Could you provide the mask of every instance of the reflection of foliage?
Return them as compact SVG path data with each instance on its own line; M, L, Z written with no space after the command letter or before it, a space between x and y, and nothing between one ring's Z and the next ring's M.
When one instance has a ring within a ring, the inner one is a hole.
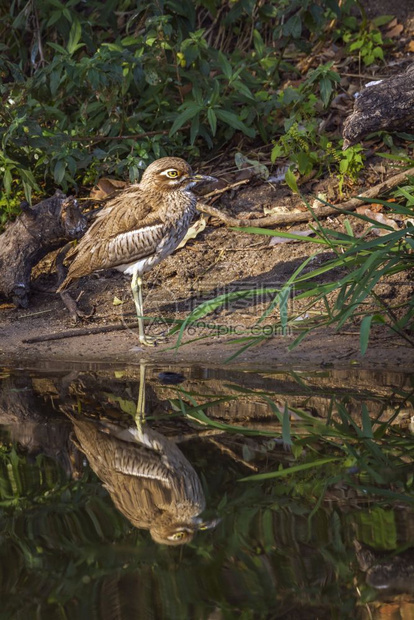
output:
M127 606L131 595L138 610L144 603L154 608L154 617L191 617L195 605L198 617L203 617L213 601L223 609L248 608L253 605L263 615L270 609L284 609L286 593L294 597L298 586L304 589L299 600L301 605L313 605L313 598L318 593L317 606L331 605L332 593L329 588L323 595L323 582L333 583L335 574L333 559L339 560L333 549L326 556L322 549L331 545L326 536L326 526L331 518L325 510L318 511L314 523L319 524L310 540L306 516L299 502L280 508L281 495L269 486L267 490L258 485L239 487L231 500L222 502L221 509L229 517L214 535L214 547L210 537L199 540L184 552L183 558L178 563L178 555L162 548L154 548L142 533L131 529L102 496L99 486L86 478L65 487L60 497L56 492L39 505L27 497L24 514L11 505L3 512L2 561L7 570L2 579L2 601L13 618L32 616L36 608L42 609L42 618L54 613L60 608L71 616L76 610L75 597L80 601L86 617L94 606L110 606L113 588L119 589L120 605ZM32 467L23 456L18 456L20 479L27 481L20 489L20 497L30 490L38 472L39 490L44 484L41 460ZM280 593L276 601L271 583L276 579L280 585ZM49 475L56 480L61 475L50 466ZM219 491L211 480L214 495ZM298 551L292 552L292 543Z
M304 617L348 617L354 613L358 600L354 585L357 566L353 544L354 538L378 552L396 550L412 542L408 539L414 512L402 506L413 498L412 437L391 422L404 407L409 407L413 395L397 391L376 408L375 419L363 405L355 412L351 389L340 398L326 391L331 403L327 418L313 417L299 408L275 406L276 392L250 388L227 381L221 385L221 393L198 392L165 385L177 415L156 424L182 430L190 418L192 439L179 445L203 480L208 509L223 516L217 529L199 534L190 545L179 550L155 545L146 532L132 528L113 506L108 496L88 467L80 479L70 482L51 458L39 454L34 460L23 450L4 441L0 454L1 532L0 536L2 609L6 618L91 618L105 610L108 617L173 618L206 618L217 608L227 617L248 616L253 608L258 619L292 613ZM83 375L84 393L75 391L83 410L104 415L106 406L125 408L127 392L134 393L130 380L105 381L101 405ZM233 422L210 411L224 412L227 403L265 402L274 414L267 429L257 427L258 419ZM227 431L210 442L193 431L197 420L210 430ZM312 393L303 375L291 374L291 384L297 383L309 400ZM243 480L251 473L245 463L258 466L259 474L278 475L270 479ZM372 393L368 405L379 401L379 395ZM281 437L290 450L286 450L276 438ZM107 399L114 384L114 397Z
M288 467L280 462L276 470L251 476L245 479L259 481L277 478L287 485L286 494L322 500L328 487L339 483L354 489L363 497L367 489L381 497L414 504L414 478L412 474L412 466L414 459L414 448L410 432L392 424L402 408L413 404L413 394L400 394L400 402L394 405L396 411L391 415L386 402L372 420L366 402L360 403L359 422L348 412L346 397L341 401L332 396L328 419L323 421L310 415L302 409L285 406L284 410L274 404L272 393L260 392L235 385L226 386L236 393L231 396L223 394L222 401L237 399L237 393L263 399L269 406L280 423L282 438L293 454L284 460L288 461ZM178 401L184 415L209 427L250 437L270 438L273 432L268 430L256 430L247 426L242 427L208 418L205 412L208 407L221 401L216 396L212 402L205 398L198 404L201 395L188 393L181 387L176 387L178 398L172 402L176 409ZM264 444L270 457L276 445L268 441Z

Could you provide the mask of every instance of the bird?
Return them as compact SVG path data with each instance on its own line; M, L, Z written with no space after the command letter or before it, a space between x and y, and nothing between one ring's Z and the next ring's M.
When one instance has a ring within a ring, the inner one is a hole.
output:
M143 317L142 276L153 268L174 251L184 238L196 211L197 198L191 189L199 182L212 182L218 180L211 176L193 173L191 166L183 159L176 157L163 157L152 162L146 169L139 184L134 184L123 190L110 200L77 245L69 251L66 258L72 260L66 277L56 292L62 292L77 279L100 270L114 268L132 277L131 287L138 320L140 344L152 347L157 341L145 335Z
M190 543L197 531L210 529L215 527L219 519L207 521L198 516L205 508L205 498L199 477L192 466L179 449L173 440L152 429L146 424L124 428L108 420L91 419L77 412L76 415L66 412L73 424L76 437L74 441L87 458L90 466L103 483L116 507L135 527L148 530L153 540L159 544L174 546Z

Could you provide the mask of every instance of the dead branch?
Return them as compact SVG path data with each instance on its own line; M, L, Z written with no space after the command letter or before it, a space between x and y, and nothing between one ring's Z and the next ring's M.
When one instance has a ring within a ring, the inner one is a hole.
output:
M309 211L293 213L283 213L255 219L240 219L226 214L216 208L201 202L196 203L198 210L208 214L219 219L229 226L242 227L268 227L284 225L293 223L311 221L314 217L323 218L332 215L337 215L342 211L353 211L364 203L365 198L374 198L399 184L404 182L407 176L414 175L414 167L388 179L362 193L358 196L339 205L325 206L313 209L313 213Z
M136 327L136 324L115 324L113 325L109 325L85 328L74 329L61 332L43 335L23 340L22 342L29 344L58 340L101 333L108 333L112 331L120 331Z
M250 178L246 179L245 179L232 183L229 184L224 187L216 189L204 195L203 197L206 198L214 197L231 190L242 185L246 184L250 182Z

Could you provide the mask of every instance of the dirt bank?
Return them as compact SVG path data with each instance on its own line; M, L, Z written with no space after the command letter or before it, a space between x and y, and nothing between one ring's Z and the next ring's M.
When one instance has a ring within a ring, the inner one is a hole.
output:
M79 305L86 312L94 312L89 319L75 326L59 296L55 294L56 276L52 260L46 260L37 270L29 309L25 310L3 305L0 311L0 361L4 364L19 360L109 361L135 364L141 358L170 364L187 362L214 365L220 365L246 343L231 343L235 338L258 333L256 320L269 305L270 297L263 290L269 287L279 288L307 256L315 254L306 269L312 270L323 264L330 256L325 249L315 251L315 245L305 241L285 244L269 245L269 238L230 230L213 218L199 236L166 260L145 277L145 313L155 320L146 328L154 335L169 329L168 321L182 320L202 302L221 294L254 288L256 292L253 298L239 299L218 308L194 328L184 331L183 346L175 350L176 335L152 349L140 347L135 328L42 342L29 343L24 341L54 333L66 335L72 329L94 330L110 325L134 322L134 310L128 280L113 270L81 279L72 292L73 296L80 296ZM276 333L256 347L248 349L234 360L235 364L251 367L300 366L314 367L326 365L342 366L357 363L365 367L412 368L414 360L414 349L384 328L373 330L368 351L364 358L359 354L359 323L351 321L339 334L330 329L321 329L307 337L299 346L290 351L289 347L300 333L300 320L292 324L292 331L287 337ZM263 205L278 204L289 198L286 188L255 183L241 191L226 207L234 214L263 213ZM408 274L399 274L378 284L376 291L386 302L402 302L412 295L412 283ZM306 302L297 300L293 291L288 305L289 311L300 318ZM325 222L331 229L343 230L343 215ZM279 319L277 307L263 323L267 329ZM295 230L309 230L309 224L291 226ZM355 226L355 234L362 232L363 223ZM313 312L324 312L323 306L315 308Z

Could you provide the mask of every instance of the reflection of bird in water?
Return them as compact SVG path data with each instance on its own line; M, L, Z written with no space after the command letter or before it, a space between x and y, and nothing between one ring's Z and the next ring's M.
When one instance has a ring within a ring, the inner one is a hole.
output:
M145 402L144 368L142 364L141 372L140 392L137 409L139 418L136 427L124 429L111 422L98 421L68 414L72 421L80 449L84 452L92 468L105 485L118 509L138 528L149 529L152 537L156 542L169 545L177 545L190 542L197 530L213 528L219 521L204 522L198 515L205 509L205 499L199 478L191 465L173 441L148 427L143 421Z

